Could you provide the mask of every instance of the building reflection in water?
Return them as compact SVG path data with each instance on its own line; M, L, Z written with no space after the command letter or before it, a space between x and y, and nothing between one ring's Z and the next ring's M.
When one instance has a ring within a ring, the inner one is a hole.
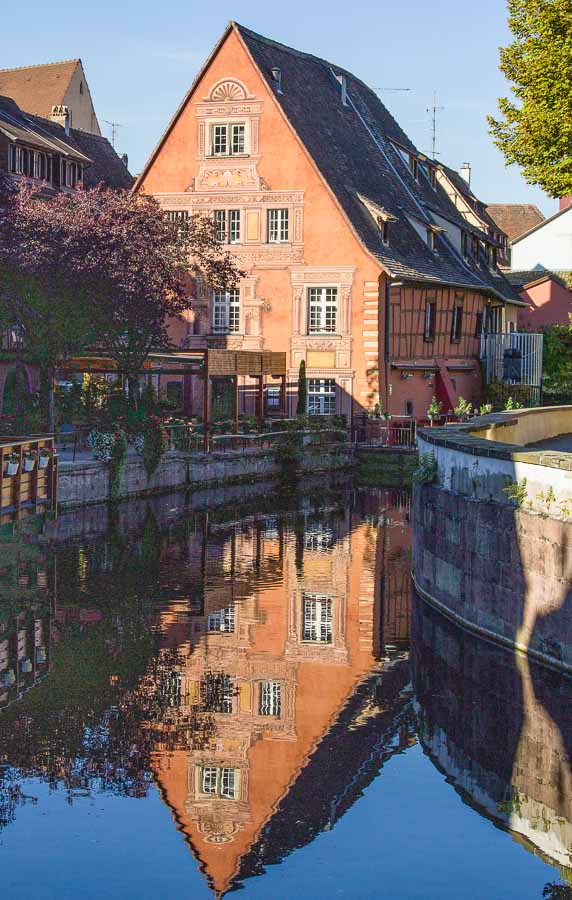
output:
M415 598L413 608L412 656L420 740L438 767L442 769L463 798L500 827L511 831L514 838L558 867L564 880L572 885L572 681L463 631Z
M407 498L386 493L375 496L358 494L342 506L314 514L309 508L284 517L264 517L234 529L213 527L189 540L200 542L204 608L189 618L181 617L179 603L161 613L164 653L178 652L172 724L201 712L213 718L212 737L202 746L157 750L152 763L160 790L215 892L220 893L330 826L349 807L388 756L414 741L407 656L409 620L409 507Z

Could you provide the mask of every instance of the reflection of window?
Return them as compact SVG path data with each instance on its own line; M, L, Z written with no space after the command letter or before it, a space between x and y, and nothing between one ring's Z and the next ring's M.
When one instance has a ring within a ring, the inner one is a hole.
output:
M213 331L216 333L237 333L240 329L240 292L237 288L228 291L219 293L214 293L213 300Z
M202 793L221 797L229 799L235 799L237 794L238 771L234 769L226 767L206 766L202 768L201 788Z
M308 414L321 415L334 414L336 410L336 386L335 379L322 379L310 378L308 381Z
M272 716L279 717L281 713L281 686L280 682L270 681L268 682L262 682L260 686L260 693L259 714L262 716Z
M235 630L235 609L234 605L222 609L209 615L207 621L207 628L208 632L214 632L233 633Z
M338 290L334 287L322 288L308 288L309 318L309 333L336 332Z
M305 593L303 599L303 640L308 641L324 643L332 643L332 598L327 595L311 593Z
M214 218L216 229L216 235L219 241L223 243L235 244L240 242L240 210L234 209L229 210L214 210Z
M211 149L212 155L218 156L239 155L244 155L246 152L246 128L244 123L220 123L211 126Z
M309 526L305 532L305 550L330 550L334 543L333 534L331 530L322 528L320 525L315 526Z
M205 675L201 683L201 694L203 711L210 712L230 714L233 710L233 702L234 690L232 680L230 676L219 673L215 674L210 673Z
M268 212L268 242L287 242L289 239L289 213L288 209L270 209Z

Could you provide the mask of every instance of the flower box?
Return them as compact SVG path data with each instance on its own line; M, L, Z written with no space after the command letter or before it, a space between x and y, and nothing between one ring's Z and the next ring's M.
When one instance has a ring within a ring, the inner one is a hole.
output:
M36 464L36 460L30 457L28 458L24 458L23 463L24 468L24 472L32 472L34 469Z
M19 467L19 463L10 461L6 464L5 475L10 476L14 476L18 473Z
M50 455L44 455L40 453L40 455L38 461L39 469L43 469L47 468L50 460Z

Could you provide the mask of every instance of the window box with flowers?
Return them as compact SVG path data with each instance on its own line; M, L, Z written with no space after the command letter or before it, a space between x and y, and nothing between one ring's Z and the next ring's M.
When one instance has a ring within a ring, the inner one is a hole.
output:
M5 457L6 467L4 473L5 475L10 477L15 476L18 472L20 463L19 456L16 452L12 452Z

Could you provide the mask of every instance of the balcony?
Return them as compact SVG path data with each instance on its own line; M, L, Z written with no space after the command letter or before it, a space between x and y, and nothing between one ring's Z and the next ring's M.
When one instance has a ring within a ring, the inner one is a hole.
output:
M523 332L488 333L481 337L481 358L484 362L486 383L498 382L507 385L527 385L539 396L542 380L543 348L543 335Z

